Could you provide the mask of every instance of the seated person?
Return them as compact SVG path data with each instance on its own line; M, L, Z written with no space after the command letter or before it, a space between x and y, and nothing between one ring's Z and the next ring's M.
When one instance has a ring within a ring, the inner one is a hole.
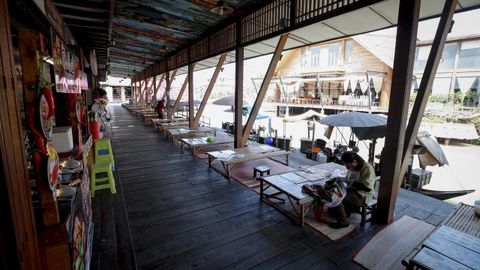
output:
M159 119L163 119L165 118L164 113L165 105L165 101L166 100L162 99L157 103L156 107L156 111L158 114Z
M341 159L349 171L349 175L353 172L358 173L358 177L352 181L347 189L347 193L342 202L337 206L329 209L330 214L337 219L336 223L329 224L330 227L335 228L343 228L349 226L347 219L351 212L357 211L366 201L370 200L373 196L375 180L375 173L373 167L355 152L351 151L343 152Z

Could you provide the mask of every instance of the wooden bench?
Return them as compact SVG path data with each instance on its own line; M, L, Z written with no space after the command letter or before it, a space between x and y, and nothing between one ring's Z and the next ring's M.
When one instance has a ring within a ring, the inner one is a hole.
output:
M480 245L480 218L475 216L474 211L472 206L466 205L461 202L451 214L443 220L438 229L445 227L441 230L455 230L455 233L449 233L447 234L453 237L461 237L465 239L470 238L467 242L473 241L470 239L476 239L477 245ZM430 269L436 267L435 260L430 259L434 256L437 258L442 258L446 263L450 263L450 265L457 265L458 262L466 269L473 267L463 265L465 262L462 263L462 259L447 256L449 260L445 259L444 252L440 252L433 247L428 247L428 243L423 242L416 247L402 260L402 264L408 269L422 268L423 269ZM456 239L454 242L458 242Z
M264 173L267 173L267 175L270 175L270 169L271 171L270 167L263 165L259 166L258 166L254 168L253 176L256 180L256 176L258 172L260 175L260 176L264 176Z
M380 178L381 177L377 176L376 179L374 186L375 191L374 192L373 198L366 202L365 202L363 206L362 205L360 211L361 217L361 226L364 226L367 222L371 221L373 212L376 211L379 186ZM367 216L370 215L370 217Z

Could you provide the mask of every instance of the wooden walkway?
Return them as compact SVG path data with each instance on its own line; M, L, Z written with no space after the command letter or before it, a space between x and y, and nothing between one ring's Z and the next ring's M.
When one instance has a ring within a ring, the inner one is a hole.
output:
M187 152L181 153L179 146L174 144L119 106L111 106L112 116L110 135L116 160L116 173L117 195L110 195L107 190L98 191L98 196L94 198L95 239L92 269L182 269L189 268L212 269L246 269L250 268L263 269L361 269L351 260L354 255L382 226L370 225L341 240L333 242L308 227L302 228L292 223L284 216L266 204L260 202L258 194L235 181L229 181ZM436 225L454 209L450 205L420 195L401 192L397 208L398 217L408 214Z

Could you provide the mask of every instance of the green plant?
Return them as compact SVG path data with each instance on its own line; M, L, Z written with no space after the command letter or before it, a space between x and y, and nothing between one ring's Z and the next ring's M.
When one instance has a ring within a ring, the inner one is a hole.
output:
M445 103L448 101L448 95L432 95L430 96L428 101L430 102L434 102Z
M476 91L472 91L472 89L471 89L466 92L463 100L463 104L466 106L474 106L478 104L479 100L479 95Z
M455 104L461 104L463 99L463 95L459 90L458 92L450 93L449 92L448 99L449 103L450 101L454 103Z
M417 92L413 92L413 90L410 94L409 102L410 100L410 102L414 102L417 96Z

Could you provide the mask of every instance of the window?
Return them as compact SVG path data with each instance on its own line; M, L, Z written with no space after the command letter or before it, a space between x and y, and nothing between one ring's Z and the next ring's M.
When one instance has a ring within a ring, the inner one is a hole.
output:
M415 55L414 70L423 71L425 67L428 57L431 47L432 46L422 46L416 48Z
M454 65L455 57L457 49L457 45L456 43L452 43L450 44L446 44L443 51L438 68L438 70L454 69Z
M454 64L457 47L457 43L452 43L450 44L446 44L443 51L438 68L438 70L454 69ZM426 63L430 54L431 46L421 46L416 48L415 57L414 70L418 71L422 71L425 69Z
M131 87L125 87L125 97L128 98L132 98L132 94Z
M318 47L313 47L310 49L311 57L310 66L313 67L319 67L320 55L321 50L320 46L316 46Z
M310 48L310 56L311 54L310 63L310 67L314 68L331 67L338 66L341 61L341 55L342 51L341 48L341 44L339 42L326 45L313 47Z
M308 59L307 54L307 50L305 47L301 49L301 67L304 68L308 66Z
M461 44L460 56L459 61L458 68L480 68L480 40L477 40L473 41L466 41Z
M346 64L350 64L352 63L353 47L353 41L351 40L347 40L345 44L345 51L346 49L345 56L345 60Z

